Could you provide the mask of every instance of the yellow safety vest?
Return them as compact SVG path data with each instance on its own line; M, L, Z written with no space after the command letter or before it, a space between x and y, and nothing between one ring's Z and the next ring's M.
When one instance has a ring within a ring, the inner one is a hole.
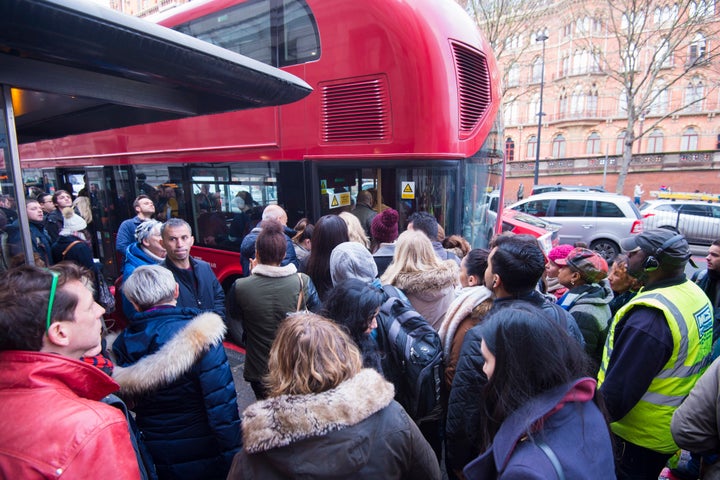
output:
M682 402L709 364L712 341L713 312L712 306L703 291L688 279L683 284L646 291L642 290L627 304L620 308L613 319L606 341L600 370L598 374L598 388L604 382L607 368L613 351L615 329L620 320L634 307L645 306L660 309L664 315L673 337L673 351L668 361L658 373L641 399L623 418L611 424L612 431L620 437L634 444L662 453L672 453L678 450L670 431L670 424L673 413ZM640 353L636 361L643 361ZM617 365L613 368L623 368Z

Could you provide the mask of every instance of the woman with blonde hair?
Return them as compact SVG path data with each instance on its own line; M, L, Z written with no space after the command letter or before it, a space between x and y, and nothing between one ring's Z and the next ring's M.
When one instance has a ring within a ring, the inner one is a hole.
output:
M383 285L391 285L401 290L407 297L413 308L421 314L437 331L440 327L446 312L455 297L455 288L460 268L454 260L440 260L437 256L430 241L425 234L420 231L412 231L408 230L400 235L397 240L393 260L380 279Z
M394 388L373 369L363 369L360 353L350 338L332 321L311 313L295 313L281 324L271 350L266 387L270 398L251 405L244 412L242 423L244 447L235 457L228 479L343 478L364 479L441 478L439 467L434 454L414 423L400 405L393 400Z
M338 215L344 220L348 227L349 240L359 243L369 250L370 246L369 240L358 218L350 212L342 212Z

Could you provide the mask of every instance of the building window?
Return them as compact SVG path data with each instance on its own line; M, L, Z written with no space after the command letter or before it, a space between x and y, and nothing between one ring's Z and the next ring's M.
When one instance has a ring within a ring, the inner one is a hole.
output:
M542 73L542 57L538 57L532 62L531 82L535 83L539 83L541 81Z
M584 112L585 102L585 95L583 91L582 92L582 87L578 85L574 90L571 97L570 109L570 113L576 116L580 115Z
M588 116L597 116L598 96L597 90L594 89L588 93L586 104L587 102L586 109Z
M564 87L563 87L560 94L559 101L559 116L560 118L564 118L567 112L568 102L567 94Z
M648 137L647 144L647 153L659 153L663 152L663 144L664 136L662 132L658 129L654 129Z
M600 152L601 144L600 146L601 139L600 135L596 132L592 132L587 139L586 152L589 155L599 154Z
M698 148L698 134L696 129L692 127L687 127L683 132L681 143L681 151L696 151Z
M667 113L669 100L669 94L664 82L658 79L656 86L652 89L651 98L650 113L655 114L663 114Z
M685 110L688 112L700 112L702 109L702 102L704 95L704 89L702 80L699 77L695 76L686 87L685 92Z
M506 140L505 145L505 155L506 161L510 162L514 161L514 156L515 144L512 138L508 137Z
M622 155L624 151L624 146L626 134L626 131L621 131L616 140L616 144L615 153L618 155Z
M688 56L688 64L694 64L700 61L705 56L706 52L706 39L702 33L697 33L689 47Z
M539 107L539 95L534 95L528 104L528 114L527 123L532 123L538 121Z
M654 58L654 63L660 68L667 68L672 67L672 53L669 49L669 46L667 38L663 38L657 47Z
M690 17L708 17L714 15L715 11L715 0L699 0L697 1L691 1L689 8L689 13Z
M565 151L566 143L565 138L562 134L558 134L558 135L554 137L552 147L552 154L553 158L565 158Z
M528 141L527 142L527 157L530 158L535 158L537 154L537 137L533 135L533 136L529 137Z
M519 65L517 63L513 63L510 67L508 73L508 87L514 87L519 85L520 69Z
M518 107L517 102L513 100L505 104L503 114L506 125L517 125L517 117Z
M622 115L627 115L628 110L628 106L627 95L626 91L623 89L624 90L620 92L619 97L619 114Z

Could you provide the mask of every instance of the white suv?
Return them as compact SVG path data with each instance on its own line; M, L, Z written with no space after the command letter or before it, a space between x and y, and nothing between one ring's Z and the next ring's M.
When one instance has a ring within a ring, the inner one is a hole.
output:
M558 233L561 244L573 244L583 242L608 260L612 260L620 251L619 243L621 239L642 232L643 228L640 212L629 197L611 193L558 191L535 195L511 205L509 208L549 220L562 226Z

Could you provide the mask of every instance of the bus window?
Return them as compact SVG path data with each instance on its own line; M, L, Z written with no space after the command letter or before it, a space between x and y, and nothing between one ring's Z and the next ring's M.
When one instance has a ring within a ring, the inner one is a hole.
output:
M315 60L319 57L320 49L318 30L314 17L306 4L298 0L285 0L281 6L272 9L268 0L254 0L235 5L174 27L176 30L276 67L288 66Z

